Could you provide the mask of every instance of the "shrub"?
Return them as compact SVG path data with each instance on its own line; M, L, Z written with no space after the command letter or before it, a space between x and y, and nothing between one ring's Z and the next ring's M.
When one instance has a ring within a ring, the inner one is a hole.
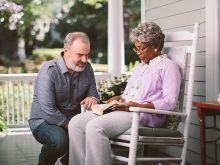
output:
M51 60L57 58L60 54L60 52L64 49L60 48L47 48L43 49L36 49L32 51L33 56L32 57L33 62L34 60L34 64L40 64L45 61Z
M127 84L127 81L129 77L129 75L122 74L124 75L114 77L114 79L99 81L98 84L98 92L101 100L104 101L109 99L114 96L121 95L123 92Z
M2 132L6 130L6 127L7 129L6 123L3 117L0 117L0 132Z

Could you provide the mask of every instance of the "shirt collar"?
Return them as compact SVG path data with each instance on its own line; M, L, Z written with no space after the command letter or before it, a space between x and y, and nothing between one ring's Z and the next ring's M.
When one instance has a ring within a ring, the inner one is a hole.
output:
M68 72L68 70L64 61L63 57L64 53L62 51L60 57L58 57L57 62L60 69L63 74L67 72Z
M156 57L151 60L150 60L149 64L147 64L145 65L151 66L155 65L162 61L163 59L167 58L167 55L165 54L161 54L163 55L160 55ZM146 64L144 62L141 63Z

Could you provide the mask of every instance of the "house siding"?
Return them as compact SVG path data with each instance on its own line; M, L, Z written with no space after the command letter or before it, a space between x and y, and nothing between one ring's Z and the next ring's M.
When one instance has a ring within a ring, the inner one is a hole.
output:
M142 18L142 22L147 21L152 21L160 25L160 26L164 32L169 32L174 31L185 30L192 31L195 22L198 22L200 26L199 33L198 48L196 64L195 75L195 79L193 97L193 101L204 101L206 98L206 19L205 4L205 0L162 0L142 0L141 14ZM195 165L200 163L200 145L199 128L197 114L194 107L193 107L189 132L188 150L187 153L186 161L191 164ZM214 144L207 144L207 162L213 162L214 158ZM214 130L207 130L207 141L214 137L217 137L218 133ZM170 150L168 147L163 149L171 155L176 155L179 151L178 147L176 150ZM206 117L206 125L213 126L213 117ZM220 125L219 117L217 121L218 129ZM219 152L219 148L220 144L218 144L218 154ZM186 79L186 86L188 84Z

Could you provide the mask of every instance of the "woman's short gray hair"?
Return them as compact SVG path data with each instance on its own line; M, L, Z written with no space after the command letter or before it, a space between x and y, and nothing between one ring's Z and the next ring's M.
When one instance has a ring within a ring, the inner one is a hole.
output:
M65 38L64 41L64 47L67 46L71 46L76 39L80 39L84 42L90 44L90 40L87 34L83 32L70 32L72 33L68 33Z
M151 46L160 46L159 50L160 49L161 51L164 45L164 40L165 36L162 31L161 29L156 23L152 22L147 22L145 23L140 23L137 27L132 30L130 34L130 38L131 42L136 43L134 42L139 42L144 43Z

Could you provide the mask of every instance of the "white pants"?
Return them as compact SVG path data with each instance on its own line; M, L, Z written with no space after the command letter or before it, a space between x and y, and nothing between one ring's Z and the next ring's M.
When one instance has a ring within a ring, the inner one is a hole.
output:
M69 135L69 165L112 165L111 154L111 147L110 143L109 138L113 137L122 133L131 127L132 120L129 112L120 111L116 111L100 116L95 115L91 112L87 112L74 116L69 123L68 127Z

